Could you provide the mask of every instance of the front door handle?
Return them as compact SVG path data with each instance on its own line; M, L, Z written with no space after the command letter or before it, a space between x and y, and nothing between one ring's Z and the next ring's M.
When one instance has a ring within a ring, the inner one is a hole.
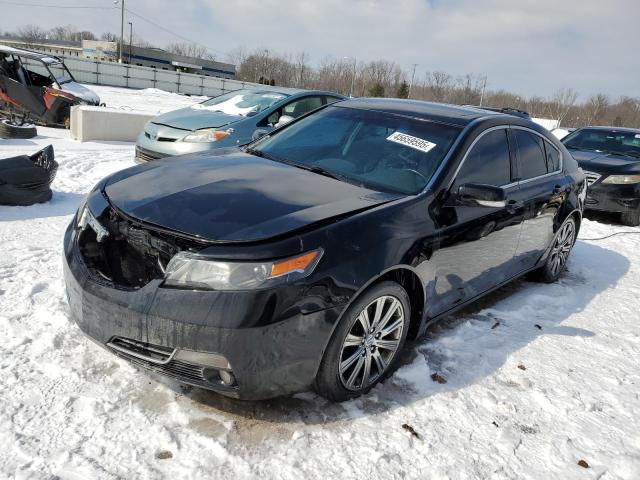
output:
M562 186L558 185L555 185L553 190L553 194L558 194L562 192L563 191Z

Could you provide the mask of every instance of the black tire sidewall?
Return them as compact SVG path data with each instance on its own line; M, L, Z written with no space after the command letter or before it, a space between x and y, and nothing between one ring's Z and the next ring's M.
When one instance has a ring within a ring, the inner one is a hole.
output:
M623 212L621 216L621 220L624 225L631 226L640 226L640 208L626 212Z
M398 283L391 281L384 281L370 287L360 295L347 307L333 333L322 359L314 387L317 393L326 398L333 401L343 401L360 396L391 375L396 368L398 359L405 344L411 316L410 303L409 297L405 289ZM405 322L400 343L394 357L384 374L370 386L364 389L356 391L349 390L343 386L338 369L343 341L361 311L375 299L388 294L398 299L403 306Z
M0 123L0 137L5 138L12 139L27 139L35 137L37 135L37 131L36 127L32 125L26 126L20 126L14 125L10 123L6 120L2 120Z

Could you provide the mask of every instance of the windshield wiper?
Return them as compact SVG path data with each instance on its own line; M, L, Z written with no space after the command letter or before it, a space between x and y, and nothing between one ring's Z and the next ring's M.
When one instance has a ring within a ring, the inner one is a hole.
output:
M356 183L352 180L338 174L332 172L324 168L317 165L308 165L291 161L280 157L277 157L260 150L249 148L245 148L244 151L252 155L278 162L325 176L334 179L350 183L354 183L361 186L363 185Z
M281 163L284 163L290 165L296 165L294 163L279 157L274 156L270 154L264 152L264 151L251 148L244 148L244 151L252 155L262 158L264 158Z
M336 174L324 168L317 165L308 165L297 163L291 163L293 166L325 176L331 178L338 180L345 181L344 177Z

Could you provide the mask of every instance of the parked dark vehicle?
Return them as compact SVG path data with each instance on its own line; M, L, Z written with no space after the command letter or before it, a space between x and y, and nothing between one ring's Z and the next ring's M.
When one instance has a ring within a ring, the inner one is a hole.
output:
M160 115L148 122L137 138L135 160L139 163L166 157L211 150L226 147L242 146L280 126L324 105L344 99L341 95L330 92L268 86L231 91L196 104Z
M94 92L77 83L61 59L50 55L0 45L0 109L4 114L26 116L43 125L65 127L69 127L70 107L78 104L99 105L100 99ZM29 68L24 67L28 63Z
M640 129L609 127L587 127L576 130L561 140L586 174L589 185L585 209L621 214L622 223L632 226L640 226Z
M71 312L82 331L116 354L136 364L187 383L244 399L261 399L313 388L320 394L337 401L361 395L392 372L405 341L423 333L429 324L528 271L547 281L554 281L562 273L579 229L587 180L565 148L550 133L525 118L482 110L407 100L353 99L324 107L245 147L157 161L119 172L101 181L83 203L64 235L65 276Z

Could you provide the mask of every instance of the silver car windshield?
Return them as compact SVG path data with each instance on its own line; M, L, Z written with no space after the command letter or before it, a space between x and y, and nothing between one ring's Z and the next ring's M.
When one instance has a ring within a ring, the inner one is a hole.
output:
M206 101L192 106L193 109L202 110L202 109L216 112L220 112L231 115L243 116L247 117L252 116L268 108L277 102L287 97L287 95L276 92L264 91L236 90L210 99Z

